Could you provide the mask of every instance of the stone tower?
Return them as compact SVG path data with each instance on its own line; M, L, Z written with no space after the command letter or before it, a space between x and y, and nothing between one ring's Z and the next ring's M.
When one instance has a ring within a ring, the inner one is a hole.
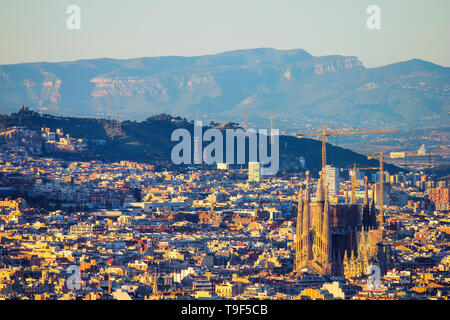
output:
M322 175L320 176L317 187L317 196L314 202L311 202L309 187L309 173L307 172L305 195L300 190L297 219L296 242L296 255L294 267L294 272L311 271L324 275L331 275L330 250L329 210L328 195L328 189ZM315 210L314 214L311 213L314 206Z

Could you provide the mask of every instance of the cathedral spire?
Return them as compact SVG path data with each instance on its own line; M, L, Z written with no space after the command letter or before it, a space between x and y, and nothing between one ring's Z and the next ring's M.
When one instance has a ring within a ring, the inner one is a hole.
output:
M298 266L301 261L302 253L302 249L301 245L302 241L303 223L303 198L302 185L300 185L299 193L298 198L297 219L296 232L296 258L295 263L294 270L297 270L299 268Z
M306 174L306 182L305 193L305 197L303 205L303 230L305 231L309 230L309 207L310 199L309 180L309 171L307 171Z
M309 231L310 225L309 217L310 213L310 205L309 182L309 171L307 171L306 174L306 193L304 202L303 206L302 239L302 255L306 258L304 259L309 260L310 256L310 235Z
M298 198L297 217L297 229L296 233L299 237L301 234L302 229L303 209L303 199L302 186L300 185L299 193Z
M329 234L329 213L328 192L328 187L329 186L325 185L325 200L323 214L323 218L321 232L323 244L324 246L322 255L325 263L329 264L330 259L329 258L329 250L330 246L329 241L330 243Z
M301 213L303 210L303 191L301 183L300 186L298 196L298 206L297 211L298 215L297 216L301 215Z
M374 186L372 189L372 197L370 209L369 220L369 224L372 230L377 228L377 222L375 206L376 185L377 184L374 184Z
M305 200L309 202L310 198L309 185L310 180L309 171L306 171L306 181Z
M319 202L324 200L323 189L323 176L322 172L319 172L319 176L316 193L316 201Z
M366 175L364 178L364 186L365 190L364 199L364 206L368 205L368 178Z
M350 271L351 271L349 267L350 267L348 257L347 251L346 249L344 253L343 266L343 273L345 277L350 277Z

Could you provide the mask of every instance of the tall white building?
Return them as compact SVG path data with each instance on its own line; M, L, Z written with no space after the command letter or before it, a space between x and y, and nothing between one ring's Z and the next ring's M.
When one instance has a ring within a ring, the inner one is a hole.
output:
M253 181L260 182L261 180L261 167L260 162L249 162L248 165L248 179L249 181Z
M340 195L339 194L339 170L338 168L327 165L326 168L326 180L328 185L328 189L329 195L334 196Z
M229 164L227 163L217 163L217 169L222 170L229 170Z

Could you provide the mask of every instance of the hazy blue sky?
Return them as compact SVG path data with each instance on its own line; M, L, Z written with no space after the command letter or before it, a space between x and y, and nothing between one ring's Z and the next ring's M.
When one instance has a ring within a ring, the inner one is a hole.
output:
M180 55L187 56L216 53L228 50L261 47L271 47L279 49L302 48L314 55L340 54L358 56L367 68L415 58L425 59L445 66L450 66L450 18L450 0L285 0L80 0L0 0L0 64L41 61L60 61L102 57L125 58L148 56ZM66 26L67 15L66 8L72 4L78 5L81 10L81 30L69 30ZM378 5L381 10L381 30L369 30L366 26L367 15L366 8L372 4Z

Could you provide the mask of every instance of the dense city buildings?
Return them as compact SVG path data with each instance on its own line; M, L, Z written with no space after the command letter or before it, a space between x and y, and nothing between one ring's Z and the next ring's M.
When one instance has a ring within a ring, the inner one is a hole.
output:
M12 314L55 315L55 301L73 300L70 304L95 299L102 319L116 310L171 319L276 319L293 314L295 318L319 313L332 303L333 317L356 314L347 304L375 306L386 300L404 315L427 301L433 311L450 299L450 38L450 1L225 1L54 1L0 0L0 228L0 306L11 304ZM138 301L125 310L117 300ZM37 310L52 305L50 312ZM138 304L146 310L136 312Z
M259 165L250 164L245 168L195 166L170 170L153 164L128 161L104 162L97 160L75 161L41 156L42 149L64 138L75 149L65 148L63 152L79 152L82 140L43 128L40 132L14 127L0 132L0 299L62 300L69 299L287 299L448 299L450 282L449 236L450 232L448 181L424 172L383 173L385 201L382 220L377 195L379 176L360 169L354 181L339 172L339 168L330 168L316 176L306 171L284 176L261 176Z

